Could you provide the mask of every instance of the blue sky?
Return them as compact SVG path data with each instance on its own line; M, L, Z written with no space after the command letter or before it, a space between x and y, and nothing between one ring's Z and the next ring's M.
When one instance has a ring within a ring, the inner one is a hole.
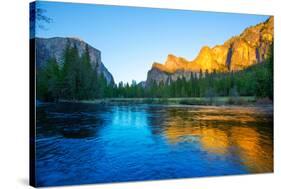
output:
M194 11L129 7L68 3L42 2L37 2L41 8L46 9L46 15L52 18L53 22L44 26L48 29L46 30L37 30L36 37L79 37L102 52L102 60L104 64L113 75L116 83L117 81L130 82L134 79L138 82L142 81L146 79L147 72L151 67L153 62L164 62L168 54L184 57L189 60L194 59L198 53L201 47L206 45L211 46L221 44L232 36L240 34L247 27L264 21L269 17L258 15L219 13Z

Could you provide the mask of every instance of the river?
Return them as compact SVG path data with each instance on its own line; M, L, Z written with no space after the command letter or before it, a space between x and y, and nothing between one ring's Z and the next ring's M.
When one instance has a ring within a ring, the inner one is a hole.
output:
M80 184L114 182L184 178L255 173L273 172L273 112L272 107L241 107L189 106L134 104L117 104L113 105L77 103L58 103L54 104L44 104L37 107L36 114L37 118L36 125L36 181L39 186L69 185Z

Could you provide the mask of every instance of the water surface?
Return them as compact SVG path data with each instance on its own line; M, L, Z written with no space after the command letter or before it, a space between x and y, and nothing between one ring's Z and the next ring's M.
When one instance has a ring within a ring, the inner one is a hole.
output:
M272 107L210 107L149 105L143 104L131 105L107 105L64 103L55 104L41 105L37 107L36 153L37 157L36 162L37 185L42 186L64 185L132 181L166 179L239 174L273 172L273 118Z

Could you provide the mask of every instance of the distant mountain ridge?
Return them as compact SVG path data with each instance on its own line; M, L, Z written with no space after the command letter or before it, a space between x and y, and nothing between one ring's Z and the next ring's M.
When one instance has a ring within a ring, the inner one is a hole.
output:
M71 37L55 37L51 38L35 38L36 50L36 67L39 68L44 64L51 58L55 58L57 61L59 65L63 64L63 54L68 43L72 48L75 44L77 48L80 56L82 55L86 48L86 44L89 48L90 61L93 68L97 68L98 75L99 74L103 74L107 81L107 83L114 83L114 79L112 75L107 69L104 65L101 60L101 51L93 47L82 40L77 38Z
M159 83L162 82L167 82L175 80L179 77L184 77L189 80L191 72L197 74L201 71L204 72L213 72L214 70L222 72L242 70L254 64L261 63L266 59L269 49L273 42L274 35L273 31L274 23L274 19L271 15L265 22L247 28L239 35L231 38L221 45L216 45L215 47L211 48L207 46L202 47L197 57L193 61L189 61L182 57L178 57L174 55L169 54L164 64L157 63L153 63L151 70L148 71L146 83L149 84L153 82Z

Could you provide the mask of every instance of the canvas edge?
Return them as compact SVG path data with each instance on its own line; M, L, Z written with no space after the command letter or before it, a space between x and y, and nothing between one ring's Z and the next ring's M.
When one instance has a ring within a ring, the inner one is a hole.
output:
M35 161L36 157L35 150L35 128L36 124L35 111L35 104L36 106L35 97L35 46L35 27L30 27L35 25L35 19L33 20L32 21L31 16L35 17L34 12L31 11L32 7L32 6L36 6L36 1L29 3L29 18L30 16L29 23L29 73L29 124L29 185L35 187L36 187L36 178Z

